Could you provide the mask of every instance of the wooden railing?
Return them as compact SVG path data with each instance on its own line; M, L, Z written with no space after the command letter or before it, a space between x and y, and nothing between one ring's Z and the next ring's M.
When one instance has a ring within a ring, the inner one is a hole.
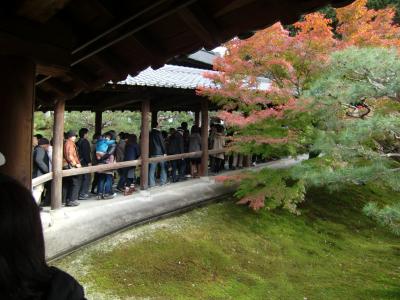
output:
M111 171L114 170L133 167L141 165L141 159L138 160L128 161L109 164L102 164L94 166L70 169L62 171L62 177L67 177L85 174L99 172ZM189 158L201 157L203 151L197 151L199 152L194 152L172 155L155 157L149 158L149 163L152 163L166 161L170 161ZM53 173L51 172L33 179L32 182L32 186L34 187L49 181L53 179ZM209 155L213 155L223 153L227 151L226 149L222 149L218 150L208 150Z
M135 161L130 161L114 163L110 164L101 164L93 166L79 168L75 168L62 171L62 177L68 177L72 176L85 174L89 173L102 172L114 170L131 167L137 166L141 165L141 160L133 160Z
M53 172L49 172L49 173L42 175L33 179L32 180L32 187L34 187L44 183L53 179Z

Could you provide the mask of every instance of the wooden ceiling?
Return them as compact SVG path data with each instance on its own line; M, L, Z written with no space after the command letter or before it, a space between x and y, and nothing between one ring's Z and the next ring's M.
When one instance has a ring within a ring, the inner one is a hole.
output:
M246 37L253 31L280 21L287 24L297 21L301 14L315 10L328 4L339 6L348 5L353 0L188 0L157 0L151 1L135 0L16 0L0 2L0 53L4 55L18 55L32 57L37 63L36 93L38 104L51 103L60 98L71 99L82 93L92 92L111 80L115 82L125 79L128 74L135 75L148 66L160 67L170 58L180 54L193 52L201 48L211 49L235 36Z
M195 89L166 88L164 87L134 86L115 84L108 84L90 93L82 93L66 102L66 111L141 111L141 102L145 99L150 100L151 110L154 111L201 111L201 101L202 97L197 95ZM42 104L37 110L45 112L53 109L52 104ZM209 111L215 111L219 109L213 103L209 103Z

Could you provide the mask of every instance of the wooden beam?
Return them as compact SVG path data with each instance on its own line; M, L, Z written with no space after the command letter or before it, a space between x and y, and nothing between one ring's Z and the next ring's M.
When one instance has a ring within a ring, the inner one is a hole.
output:
M191 91L190 90L191 94L181 95L165 95L161 97L157 97L152 104L152 108L155 110L161 111L170 110L174 110L180 107L189 107L188 111L196 109L198 106L199 99L201 101L202 97L197 96L193 95L195 91ZM168 109L162 109L164 108L170 108Z
M51 209L57 209L61 208L62 204L62 179L63 157L64 131L64 123L65 101L62 99L56 102L54 113L53 140L53 151L52 164L53 178L51 190Z
M0 129L2 133L3 142L0 145L0 152L6 157L6 164L0 167L0 172L17 180L30 190L32 182L32 142L34 103L34 94L35 90L34 86L35 80L35 63L30 59L22 57L12 56L0 56L0 92L1 98L0 121Z
M63 82L57 78L51 78L41 83L41 87L42 87L47 90L52 92L56 95L56 99L63 99L65 100L73 98L79 94L83 89L82 87L70 86L70 85Z
M33 179L32 180L32 187L34 187L49 181L53 179L53 172L50 172L43 175L37 177Z
M137 166L141 165L141 160L132 160L134 161L129 161L121 162L113 164L101 164L93 166L88 167L76 168L65 170L62 171L62 176L65 177L75 176L84 174L88 174L98 172L102 172L115 170Z
M208 174L208 162L209 158L208 147L208 128L209 124L208 107L208 100L206 99L202 99L201 106L201 140L202 154L201 159L200 176L207 176Z
M53 109L54 103L53 105L53 100L54 98L46 92L44 91L38 87L36 87L36 92L35 90L36 98L38 101L39 99L41 103L39 104L45 105L51 107L51 111Z
M51 1L35 0L31 0L27 1L22 1L21 7L18 7L17 13L19 16L23 16L29 19L44 23L65 6L65 5L72 0L55 0Z
M70 69L72 70L68 72L67 71L66 75L78 82L87 89L90 90L96 89L104 84L104 82L101 78L90 72L85 68L82 66L77 66Z
M98 110L105 111L110 109L110 107L114 106L122 102L126 101L130 101L133 99L125 94L118 93L110 96L110 93L106 93L105 95L104 93L103 100L99 103L95 103L96 108L95 106L93 109ZM94 101L89 101L87 102L91 104ZM85 102L85 99L81 99L82 102ZM129 98L128 99L128 100L125 99Z
M141 11L135 12L135 14L124 20L116 25L112 27L83 44L78 47L71 52L74 54L86 48L90 45L108 35L114 32L118 29L124 26L130 22L131 22L144 14L156 8L167 1L168 0L160 0L143 9Z
M109 81L109 80L118 78L122 78L122 70L121 70L119 65L114 62L110 58L103 54L99 55L101 54L90 57L90 62L93 62L96 66L98 71L96 75L100 76L106 80L104 81Z
M57 93L61 96L68 95L74 95L76 92L73 87L66 83L65 83L57 78L51 78L47 80L45 84L46 84Z
M116 103L109 105L104 105L104 110L112 110L118 108L122 108L127 105L140 102L144 100L142 99L132 99L130 100L124 101Z
M74 57L71 66L76 65L85 60L89 58L119 42L129 37L145 28L154 24L161 20L166 18L174 14L183 8L188 6L192 4L198 0L189 0L183 1L183 0L178 2L179 4L174 7L160 13L151 19L144 22L132 22L128 22L124 24L125 30L121 30L118 35L107 39L108 34L89 46L85 47L86 51L84 49L80 51L74 53Z
M140 182L140 186L142 190L146 190L148 188L149 168L149 121L148 119L150 111L150 100L145 100L142 102L141 117L141 138L140 142L141 152L141 160L142 162L141 167Z
M102 172L121 169L126 168L143 165L140 159L138 160L128 161L116 163L111 165L109 164L102 164L94 166L79 168L75 168L62 171L62 176L67 177L98 172ZM196 152L184 153L180 154L164 156L156 157L149 158L149 163L168 161L191 158L201 157L203 151L198 151ZM36 180L34 180L35 184L45 182L51 180L52 174L41 176ZM224 153L227 151L224 149L219 149L217 150L210 150L208 154L215 154Z
M218 11L214 13L213 17L215 17L217 18L236 10L240 9L240 8L249 4L255 1L256 0L233 0L228 3L230 4L225 5Z
M71 70L67 67L65 67L50 65L38 65L36 69L36 73L42 75L55 77L64 75L65 74Z
M166 61L165 55L166 51L162 46L159 41L157 41L149 36L145 31L136 33L133 37L133 35L129 37L129 40L133 42L140 51L142 55L149 58L152 62L152 67L157 68L159 65L160 67L164 65Z
M68 69L71 62L71 55L69 51L53 45L51 43L41 42L40 40L36 40L32 37L27 36L21 37L13 35L7 32L3 32L0 25L0 55L13 55L26 57L30 57L38 64L54 70L58 69L61 71Z
M96 103L96 109L105 111L106 110L111 110L116 108L120 108L124 106L127 106L131 104L138 103L150 98L152 96L151 92L143 88L139 88L120 90L118 88L114 89L116 85L112 85L110 90L107 88L99 90L100 96L105 99L99 103ZM104 92L102 96L101 92ZM110 94L111 96L106 96Z
M193 10L186 7L179 11L178 14L180 17L187 25L198 37L198 38L204 42L207 48L215 48L215 44L216 45L220 43L220 39L217 38L213 35L219 31L214 21L210 18L198 7L197 8L198 13L196 14Z

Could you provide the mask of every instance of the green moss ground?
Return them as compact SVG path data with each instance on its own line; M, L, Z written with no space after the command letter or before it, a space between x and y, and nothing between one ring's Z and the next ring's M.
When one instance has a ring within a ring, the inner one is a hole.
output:
M400 195L375 186L348 188L332 194L322 190L314 190L309 192L300 217L281 211L254 213L229 201L198 209L187 214L130 230L86 248L56 262L55 265L71 273L85 286L89 299L299 299L400 299L400 239L379 227L361 213L362 206L369 201L392 204Z

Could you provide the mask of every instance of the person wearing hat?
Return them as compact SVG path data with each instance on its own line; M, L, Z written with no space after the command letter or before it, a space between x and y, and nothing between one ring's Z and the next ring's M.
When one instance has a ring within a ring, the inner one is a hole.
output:
M40 134L35 134L34 136L33 134L32 143L32 147L34 151L34 148L38 145L38 141L42 138L44 137Z
M63 168L66 169L76 168L80 168L81 166L77 149L75 142L77 137L76 131L71 130L66 133L66 140L64 144L64 164ZM63 197L65 201L65 206L78 206L79 204L78 199L80 187L80 176L79 175L75 176L67 177L64 179L63 190Z
M47 153L48 148L50 144L48 139L44 138L40 138L38 141L38 145L34 148L33 157L33 168L32 179L45 174L49 172L49 157ZM33 195L37 205L40 205L41 199L44 189L44 184L41 184L33 187Z

